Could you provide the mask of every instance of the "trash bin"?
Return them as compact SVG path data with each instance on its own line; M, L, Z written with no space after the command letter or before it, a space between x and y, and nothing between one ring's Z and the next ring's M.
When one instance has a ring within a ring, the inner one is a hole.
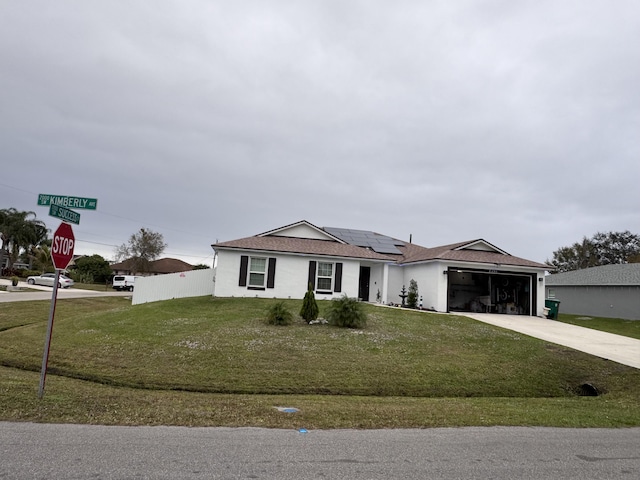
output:
M558 319L560 301L557 300L547 299L545 301L545 307L549 309L549 314L548 312L547 318L552 319Z

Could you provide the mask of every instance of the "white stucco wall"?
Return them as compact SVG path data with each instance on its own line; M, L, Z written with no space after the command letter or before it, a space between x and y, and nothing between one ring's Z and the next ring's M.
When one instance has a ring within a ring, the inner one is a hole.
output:
M418 293L422 300L422 306L426 309L432 309L442 312L446 311L447 289L446 277L442 273L443 269L439 262L434 262L426 264L408 266L404 268L404 283L408 289L411 279L416 280L418 287Z
M331 238L327 233L317 230L307 225L302 224L296 226L288 227L287 229L280 232L273 232L268 235L273 236L279 236L299 238L317 239L324 240Z
M385 302L398 304L402 301L399 295L403 285L408 289L411 279L415 280L418 284L418 292L423 301L423 308L443 312L447 312L448 277L442 273L450 267L465 269L477 269L482 267L474 263L463 264L463 263L450 264L446 262L431 262L422 264L403 266L389 265L389 277L388 292ZM543 311L545 295L544 282L544 272L538 272L535 284L531 288L537 288L537 300L533 310L533 315L541 315ZM510 267L502 271L517 274L530 275L536 271L525 267Z
M338 298L343 295L357 298L358 294L360 267L360 261L335 258L279 254L255 253L254 256L276 258L276 269L274 287L263 290L252 290L238 285L240 266L240 256L248 254L244 252L226 251L222 250L217 252L217 263L214 295L220 297L248 297L271 298L303 298L307 288L309 261L343 263L341 292L335 292L331 295L316 293L316 299L325 299Z
M377 296L379 291L380 295L380 303L383 299L383 277L384 265L380 264L370 265L371 269L370 280L369 297L367 301L372 302L378 301Z
M387 291L386 299L384 297L384 304L401 304L401 298L399 297L404 281L404 272L402 267L391 264L388 266Z

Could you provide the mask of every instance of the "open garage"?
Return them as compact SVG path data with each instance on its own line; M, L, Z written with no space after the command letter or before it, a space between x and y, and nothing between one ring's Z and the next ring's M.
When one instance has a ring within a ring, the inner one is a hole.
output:
M498 313L517 315L532 315L531 305L535 306L537 301L536 294L537 288L532 288L536 281L536 275L516 272L501 272L485 270L463 269L450 268L447 272L448 311Z

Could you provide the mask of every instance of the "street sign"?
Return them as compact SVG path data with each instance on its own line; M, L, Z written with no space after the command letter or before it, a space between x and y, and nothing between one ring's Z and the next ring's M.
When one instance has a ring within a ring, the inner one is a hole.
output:
M55 269L65 270L73 256L75 240L71 225L62 222L54 234L51 249L51 255Z
M97 199L86 198L82 197L65 196L45 194L38 194L38 205L43 206L56 205L68 208L85 209L96 210L97 206Z
M50 216L58 218L66 222L75 224L79 224L80 218L80 214L69 209L55 204L50 204L49 214Z

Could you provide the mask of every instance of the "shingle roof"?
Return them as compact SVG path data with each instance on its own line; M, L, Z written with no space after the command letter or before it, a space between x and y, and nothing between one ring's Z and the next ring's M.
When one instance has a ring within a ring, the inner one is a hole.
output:
M178 259L172 258L164 258L151 262L150 271L158 273L174 273L178 272L189 271L193 269L193 265L190 264Z
M441 260L512 266L519 266L549 270L554 268L548 265L512 256L482 239L456 243L432 248L428 248L394 239L370 231L339 229L325 227L321 229L305 221L301 221L281 228L253 236L211 245L215 249L251 250L255 251L280 252L348 258L355 258L393 262L399 264L407 264ZM330 235L327 240L283 236L272 234L300 224L306 224L317 230L326 232ZM399 254L393 254L386 251L378 253L369 243L363 242L370 246L361 246L364 236L368 236L373 241L383 237L394 245L394 249ZM340 235L346 232L352 235Z
M546 285L571 286L640 286L640 263L633 263L631 264L614 264L595 267L573 271L554 274L546 277L545 280Z
M403 247L399 247L404 256L402 263L415 263L433 260L442 260L491 264L515 266L521 266L548 269L553 268L548 265L517 257L507 254L490 251L466 249L460 248L468 245L485 241L481 239L462 242L430 248L421 247L411 244L407 244Z
M158 273L162 274L169 273L174 273L192 270L193 269L192 265L178 259L170 258L164 258L149 262L148 271L150 273ZM111 270L132 270L134 265L132 259L128 259L122 262L110 265Z
M211 247L218 249L252 250L261 251L282 252L335 257L348 258L357 258L373 260L390 261L396 260L388 255L379 254L371 250L353 245L343 244L337 242L313 239L298 238L278 236L253 236L235 240L215 244Z

